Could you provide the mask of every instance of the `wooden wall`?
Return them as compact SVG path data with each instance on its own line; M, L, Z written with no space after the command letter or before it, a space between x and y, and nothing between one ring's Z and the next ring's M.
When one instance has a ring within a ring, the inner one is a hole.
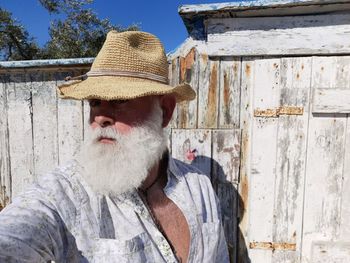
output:
M232 262L348 262L350 258L350 215L349 211L350 203L349 148L349 132L348 115L350 106L350 56L304 56L290 57L272 56L210 57L200 53L195 48L190 50L186 56L173 58L171 67L172 84L184 81L191 83L197 92L197 100L177 106L177 117L173 120L172 147L174 156L186 162L186 151L195 149L198 157L192 162L210 175L222 205L224 225Z
M232 262L297 262L342 262L350 257L350 175L350 126L348 119L350 100L350 56L326 56L268 57L260 56L210 57L193 48L184 56L173 58L169 67L172 86L184 81L190 82L197 93L196 100L178 105L171 125L170 148L174 157L199 167L210 177L220 200L226 237ZM80 66L68 68L14 69L1 70L0 75L0 207L4 206L37 176L70 159L82 142L88 115L88 107L83 102L57 99L55 87L68 75L80 75L86 68Z
M86 69L75 67L76 68L56 69L58 68L31 69L23 70L17 69L1 70L0 75L0 181L1 188L0 195L0 209L6 205L11 199L24 189L26 185L34 180L40 174L48 171L70 159L80 145L84 135L83 125L85 121L84 106L82 102L70 100L61 100L57 98L56 85L63 81L67 75L79 75Z

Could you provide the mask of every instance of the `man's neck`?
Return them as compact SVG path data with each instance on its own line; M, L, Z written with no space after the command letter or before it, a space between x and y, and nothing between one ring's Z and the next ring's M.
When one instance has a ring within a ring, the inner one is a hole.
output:
M148 191L152 190L152 188L156 186L164 188L166 184L167 180L166 173L168 160L167 153L165 153L162 158L162 159L157 162L152 168L149 173L147 177L144 181L139 189L144 193L147 194Z

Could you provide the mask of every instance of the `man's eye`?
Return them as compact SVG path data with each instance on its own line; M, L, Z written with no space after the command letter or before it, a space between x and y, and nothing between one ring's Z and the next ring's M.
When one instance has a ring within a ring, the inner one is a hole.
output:
M127 100L115 100L114 99L113 104L117 105L121 105L126 103L129 101Z
M89 103L90 107L95 107L101 104L101 101L99 100L94 99L96 100L90 100Z

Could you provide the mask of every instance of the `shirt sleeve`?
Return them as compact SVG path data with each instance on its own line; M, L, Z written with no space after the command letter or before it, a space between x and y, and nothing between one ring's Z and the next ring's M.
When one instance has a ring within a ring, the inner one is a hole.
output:
M52 260L60 262L65 260L61 260L66 257L65 252L70 238L60 217L56 211L44 197L40 190L33 189L14 199L12 203L3 209L0 214L0 262L5 262L9 263L16 262L46 262Z

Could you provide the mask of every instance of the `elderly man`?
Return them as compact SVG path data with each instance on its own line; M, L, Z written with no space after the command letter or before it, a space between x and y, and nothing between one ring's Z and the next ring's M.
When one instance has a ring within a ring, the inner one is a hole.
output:
M0 213L0 262L46 262L50 260L59 262L228 262L228 255L220 217L218 201L207 177L193 167L171 158L167 150L167 136L163 129L168 125L177 102L194 99L195 93L187 83L173 88L167 84L168 65L162 44L156 37L148 33L135 31L120 33L113 31L107 35L107 39L86 76L75 77L57 89L62 98L88 100L90 105L90 126L85 143L75 160L39 178L37 182Z

